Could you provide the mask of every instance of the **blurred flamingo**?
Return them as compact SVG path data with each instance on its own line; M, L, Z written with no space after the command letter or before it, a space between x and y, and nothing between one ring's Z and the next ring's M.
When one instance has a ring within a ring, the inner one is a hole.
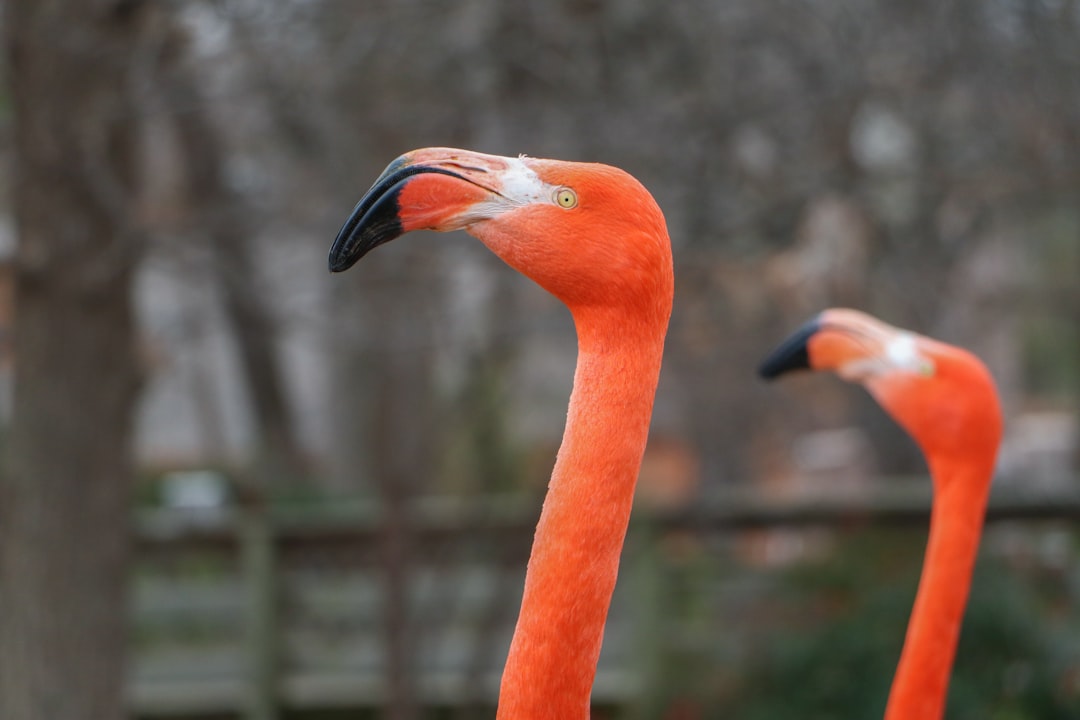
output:
M408 153L391 163L353 210L330 249L330 270L344 271L371 249L414 229L467 230L512 267L541 285L569 308L576 327L579 351L565 430L534 539L519 616L502 680L497 717L506 720L571 720L587 718L602 637L647 436L673 295L673 275L670 243L663 214L647 190L626 172L604 165L494 156L456 149L430 148Z
M885 720L938 720L943 716L951 670L971 582L994 467L1002 433L1002 418L996 386L983 363L967 351L890 326L854 309L828 309L804 325L768 356L759 370L767 380L797 369L831 370L844 379L862 384L885 410L911 435L926 456L934 488L929 537L922 573L905 641L885 711Z

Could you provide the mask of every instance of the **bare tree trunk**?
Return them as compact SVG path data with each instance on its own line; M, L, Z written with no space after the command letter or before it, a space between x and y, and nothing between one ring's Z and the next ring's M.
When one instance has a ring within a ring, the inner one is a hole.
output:
M416 715L415 687L413 670L415 638L410 610L410 589L412 578L412 534L409 521L409 503L413 493L414 480L410 475L407 459L401 451L403 446L396 434L402 429L400 419L412 413L401 405L403 383L416 378L406 379L400 371L395 372L393 359L384 354L383 358L391 362L379 362L382 381L377 392L377 407L383 411L383 422L376 422L376 442L374 459L383 509L383 528L380 537L380 551L383 591L382 597L383 607L384 676L387 692L382 715L387 720L412 720Z
M174 28L172 46L168 52L168 93L172 106L184 109L175 115L175 123L187 166L188 192L197 210L198 229L206 233L217 260L214 265L223 294L225 312L233 327L247 384L257 436L254 475L261 491L294 485L305 477L305 463L294 429L292 414L287 400L276 342L276 328L267 299L259 290L251 240L254 230L244 198L229 185L226 176L226 149L195 80L179 56L182 39Z
M9 463L0 492L0 717L22 720L112 720L124 717L124 680L127 610L126 570L129 552L129 501L132 483L131 418L138 381L130 282L141 240L132 224L136 110L130 74L136 69L141 6L130 2L65 2L61 0L13 0L5 5L6 39L15 122L15 210L19 239L16 260L14 350L17 359Z
M424 282L430 279L430 268L406 259L405 267L394 267L393 259L387 263L403 296L375 320L374 336L380 347L371 351L371 369L375 387L371 427L373 472L383 507L384 526L380 541L383 578L383 604L385 675L388 693L382 716L388 720L410 720L418 715L415 680L416 649L415 624L410 601L415 565L409 507L416 492L424 486L433 470L432 386L431 379L433 358L429 343L414 341L423 334L426 317L416 317L417 308L427 306L431 299L422 297ZM413 259L419 254L414 252L407 254Z
M433 471L437 433L433 419L433 351L430 341L430 311L439 294L433 291L434 272L423 251L401 247L365 258L364 266L341 278L343 299L346 305L367 309L369 315L362 321L364 337L371 338L370 342L343 342L337 351L342 354L341 392L364 407L342 431L338 443L343 447L363 446L367 453L349 453L355 464L353 486L358 490L369 481L381 502L383 527L379 538L380 578L382 586L382 639L386 696L381 715L388 720L409 720L419 715L416 699L415 673L417 640L410 599L416 561L409 509L413 496L425 485Z

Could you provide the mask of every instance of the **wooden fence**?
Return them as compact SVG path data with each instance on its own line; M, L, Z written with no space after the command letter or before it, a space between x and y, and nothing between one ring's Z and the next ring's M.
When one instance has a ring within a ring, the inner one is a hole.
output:
M379 573L380 511L375 503L341 502L303 509L227 510L211 516L172 511L145 512L137 518L139 558L135 582L134 660L129 694L134 714L142 717L225 715L254 720L270 720L289 710L378 707L384 699L383 629L380 622L381 577ZM493 705L499 671L514 619L539 502L493 498L464 501L430 499L414 502L409 515L410 557L410 616L418 619L410 644L418 656L413 681L420 702L436 706ZM676 513L637 512L626 551L638 559L624 562L624 577L614 600L594 697L599 703L624 701L646 682L649 671L637 662L648 622L648 590L632 578L650 538L676 532L703 542L733 537L735 531L789 528L927 524L930 496L926 483L878 483L874 490L855 496L780 500L738 491ZM1014 485L994 491L987 522L1080 519L1080 485L1064 483L1044 493Z

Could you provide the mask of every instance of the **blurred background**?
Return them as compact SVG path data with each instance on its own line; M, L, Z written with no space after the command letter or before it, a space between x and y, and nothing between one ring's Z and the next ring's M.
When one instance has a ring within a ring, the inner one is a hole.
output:
M751 1L238 0L5 1L8 86L0 104L0 404L9 459L0 500L0 716L15 718L491 718L533 529L563 426L576 348L568 312L465 235L417 234L380 249L343 276L328 275L325 256L342 220L383 167L403 151L433 145L615 164L638 176L664 208L675 249L677 292L652 430L594 695L594 718L864 718L881 716L921 565L931 494L919 451L859 388L809 374L766 387L754 370L771 346L823 307L850 306L976 351L992 368L1002 391L1008 428L951 690L948 718L973 720L1080 719L1080 425L1080 3L1075 0ZM67 715L48 703L87 703Z

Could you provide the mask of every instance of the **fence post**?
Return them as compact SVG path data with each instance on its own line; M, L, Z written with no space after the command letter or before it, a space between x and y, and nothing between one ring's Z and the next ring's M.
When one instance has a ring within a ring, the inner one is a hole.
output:
M276 547L273 527L267 507L262 503L256 503L243 513L241 527L241 560L249 611L245 621L245 634L246 676L244 684L244 720L278 720L279 645L278 606L279 587L276 563Z
M659 717L663 699L660 694L663 669L664 637L663 576L664 569L659 548L660 529L651 517L646 515L633 522L630 560L627 570L629 585L633 588L631 610L633 634L633 655L635 662L629 663L628 668L637 675L637 695L623 699L629 706L628 717L634 720Z

